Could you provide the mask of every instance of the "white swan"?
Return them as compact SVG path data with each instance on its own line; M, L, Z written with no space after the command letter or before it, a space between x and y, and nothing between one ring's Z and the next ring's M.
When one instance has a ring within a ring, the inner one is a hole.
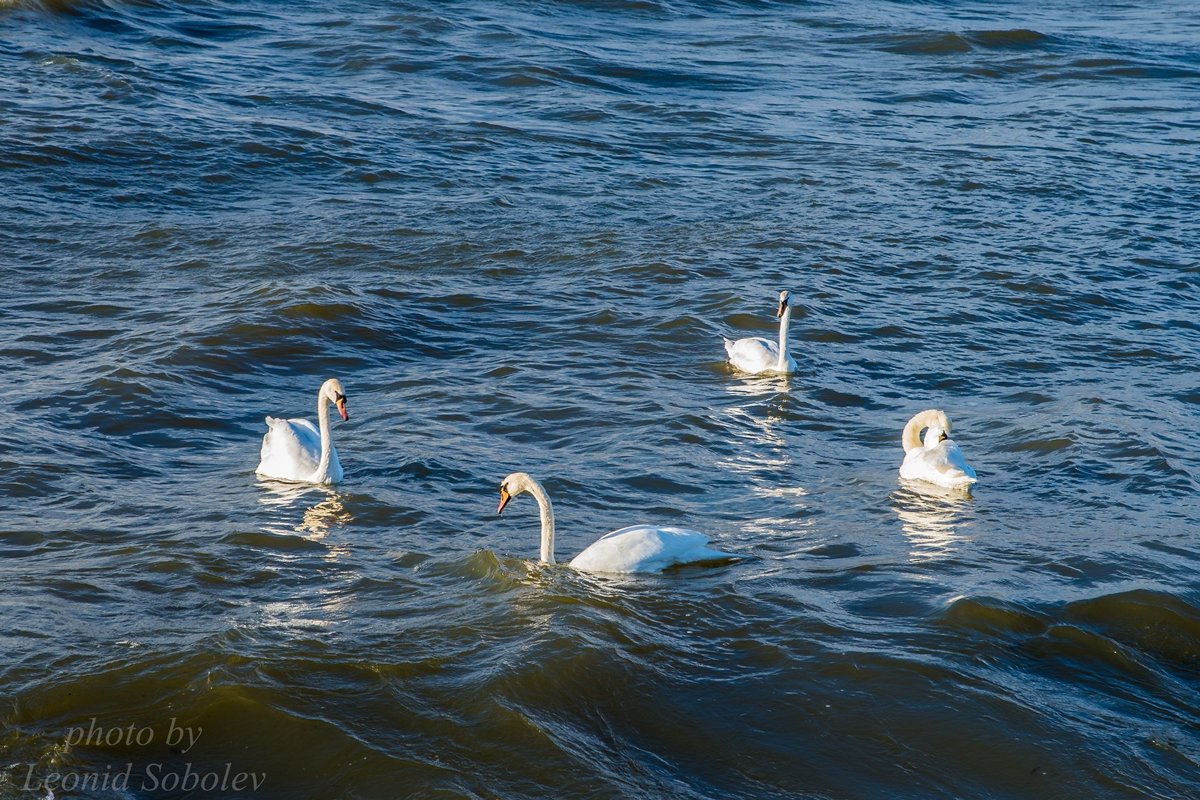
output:
M603 536L575 557L569 564L573 568L586 571L616 573L657 572L673 565L710 561L736 559L741 557L707 548L708 539L703 533L679 528L636 525L611 532ZM500 487L500 502L496 513L500 514L512 498L527 492L535 497L540 507L541 525L540 561L555 565L555 529L553 508L544 488L527 473L517 472L506 477Z
M924 480L942 487L954 489L967 489L978 480L974 469L967 464L960 448L949 436L951 423L943 410L930 409L921 412L912 417L903 429L902 444L906 454L899 471L902 478L912 480ZM920 430L927 428L923 445L919 436Z
M328 404L333 402L343 420L348 420L345 392L339 380L332 378L323 383L319 391L317 405L319 429L306 419L284 419L267 416L265 420L269 430L263 439L260 462L255 472L261 477L287 481L299 481L325 484L340 481L344 475L336 450L332 445L329 424Z
M736 369L750 374L769 373L791 373L797 369L797 363L788 351L788 332L791 310L788 300L790 294L785 290L780 293L777 314L780 322L778 343L759 337L749 337L740 339L735 342L728 339L724 339L729 361Z

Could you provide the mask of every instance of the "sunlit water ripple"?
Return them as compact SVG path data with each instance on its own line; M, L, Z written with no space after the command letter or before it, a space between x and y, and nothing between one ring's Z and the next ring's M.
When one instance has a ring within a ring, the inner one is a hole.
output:
M0 334L8 425L0 436L0 798L55 797L452 798L1182 798L1200 795L1200 501L1199 280L1200 15L1193 4L678 1L267 3L0 1ZM743 561L634 577L592 576L537 564L537 507L526 497L495 517L498 480L518 468L542 478L555 502L563 561L608 530L638 521L698 528ZM253 477L265 414L311 417L319 381L336 374L348 389L351 419L333 429L347 477L336 489L265 484ZM970 500L899 484L900 429L913 412L941 406L981 480ZM748 380L725 366L720 335L773 335L775 296L791 289L796 376ZM266 776L259 788L191 788L162 779L227 771ZM149 730L150 741L73 742L87 728ZM72 789L61 776L116 775L129 768L128 787ZM174 725L200 732L192 748L168 741Z

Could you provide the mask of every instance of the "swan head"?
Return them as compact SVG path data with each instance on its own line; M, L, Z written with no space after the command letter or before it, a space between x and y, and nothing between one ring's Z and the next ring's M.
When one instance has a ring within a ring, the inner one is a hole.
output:
M789 293L786 289L780 292L777 313L777 318L782 318L789 310Z
M946 414L940 410L936 410L929 421L923 443L926 449L932 448L949 438L951 428L951 424Z
M517 472L509 475L502 481L499 489L500 497L497 513L499 515L513 498L531 490L533 483L533 479L527 473Z
M346 405L347 401L344 388L339 380L335 378L331 378L324 383L321 388L321 396L335 405L343 421L348 421L348 413Z

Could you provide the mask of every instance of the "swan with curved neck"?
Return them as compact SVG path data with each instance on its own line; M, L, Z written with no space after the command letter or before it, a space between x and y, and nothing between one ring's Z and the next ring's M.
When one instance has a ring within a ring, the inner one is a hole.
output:
M780 291L777 316L780 321L778 343L759 337L748 337L734 341L723 339L730 364L740 371L752 374L773 373L786 374L797 370L797 363L788 350L788 335L791 313L788 290Z
M334 405L344 421L348 420L347 399L339 379L331 378L323 383L318 392L317 409L319 428L306 419L286 419L267 416L265 420L269 430L263 440L257 474L261 477L278 480L317 483L333 483L343 479L343 470L331 440L328 406Z
M951 423L943 410L929 409L914 415L905 426L902 433L902 445L906 454L900 469L901 478L912 480L923 480L946 488L969 490L971 485L977 481L976 472L966 461L959 446L949 438ZM922 430L926 431L923 442L919 434Z
M611 532L603 536L569 562L569 566L584 571L618 573L657 572L674 565L735 559L740 557L708 548L708 539L703 533L679 528L636 525ZM526 473L518 472L506 476L500 487L500 501L497 511L499 515L512 499L524 493L532 494L539 505L541 524L540 561L555 565L555 527L553 507L547 494L539 482Z

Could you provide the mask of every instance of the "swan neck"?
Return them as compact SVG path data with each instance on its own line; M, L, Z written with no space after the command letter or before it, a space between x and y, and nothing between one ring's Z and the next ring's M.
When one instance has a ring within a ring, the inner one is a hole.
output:
M318 395L317 408L321 445L320 459L313 479L319 482L323 480L328 472L330 460L331 444L331 437L329 421L329 401L322 390Z
M534 496L538 503L540 512L541 529L540 561L549 564L555 564L555 527L554 514L551 502L543 487L535 480L531 479L529 491Z
M904 428L902 434L902 447L906 453L915 448L924 448L924 445L920 438L920 434L923 429L929 425L933 414L927 411L918 414L911 418Z
M780 320L779 337L779 352L777 366L777 370L781 372L786 371L788 364L788 334L791 311L790 304L785 310Z

